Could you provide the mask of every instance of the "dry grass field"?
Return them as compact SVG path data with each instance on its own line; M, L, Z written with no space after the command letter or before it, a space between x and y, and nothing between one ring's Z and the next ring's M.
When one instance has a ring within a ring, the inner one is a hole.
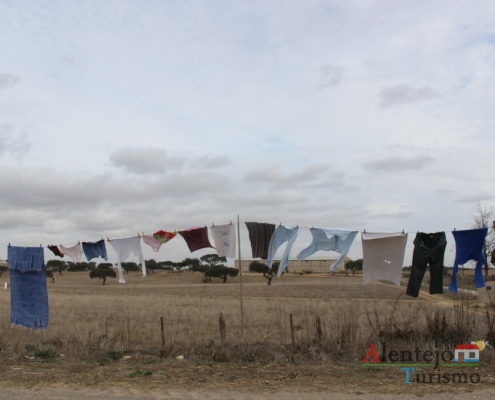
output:
M90 280L87 272L65 272L55 276L55 283L49 282L50 325L47 330L36 331L9 325L10 295L7 290L0 290L0 380L3 385L140 385L144 387L247 387L260 390L273 390L295 386L313 390L338 390L354 393L371 386L375 392L400 392L404 390L403 377L396 366L393 372L375 367L363 367L361 362L370 343L386 342L389 348L413 350L417 346L423 351L448 348L475 340L493 340L494 328L493 311L485 309L474 300L462 296L421 294L417 300L404 295L405 288L381 283L363 285L360 276L328 275L286 275L267 286L263 277L253 274L244 274L244 330L241 334L238 278L222 282L203 283L199 272L157 272L144 279L137 273L128 273L126 285L120 285L112 278L104 287L99 280ZM493 350L487 348L482 355L482 363L477 369L482 377L479 385L405 385L418 392L453 390L471 390L493 384ZM220 333L220 312L225 317L224 338ZM160 316L164 322L164 343L162 339ZM293 318L293 330L290 329L290 313ZM0 282L9 278L3 275Z

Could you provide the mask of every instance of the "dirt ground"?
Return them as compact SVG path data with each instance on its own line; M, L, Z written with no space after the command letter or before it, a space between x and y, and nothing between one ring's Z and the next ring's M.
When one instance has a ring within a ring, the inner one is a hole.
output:
M365 367L361 363L311 362L242 363L228 362L207 363L184 360L133 357L131 350L124 360L101 362L76 360L59 356L54 359L41 361L23 354L24 343L34 343L34 335L40 343L46 343L80 331L82 339L97 330L106 329L104 324L107 314L94 308L99 304L111 304L110 314L122 308L137 321L135 326L131 325L131 339L150 327L158 332L156 322L159 315L168 315L167 335L173 335L171 340L200 332L217 340L217 312L223 310L229 322L229 315L237 314L239 286L236 280L227 284L216 283L202 284L200 275L189 273L157 273L144 280L137 274L129 274L127 286L119 285L112 281L106 286L88 278L86 273L66 273L61 276L55 275L55 284L49 284L52 320L51 325L45 333L33 332L32 338L29 331L8 327L8 291L0 291L0 302L4 310L1 316L3 335L24 335L16 346L22 350L14 357L4 357L0 365L0 399L22 400L27 399L81 399L230 399L299 399L303 396L308 399L386 399L399 398L472 399L494 398L495 392L495 367L490 364L466 368L444 367L440 373L478 373L481 378L480 383L420 384L404 384L404 374L398 366L382 367ZM248 274L245 279L246 306L252 320L268 313L295 312L297 318L315 307L331 309L350 302L380 305L399 301L408 310L409 305L450 307L452 302L449 294L432 296L424 292L417 300L403 295L404 287L380 284L362 285L361 277L288 275L274 282L273 287L267 287L262 277ZM201 320L203 325L194 324L194 332L187 331L190 322L182 315L186 312L194 317L210 312L214 315L211 325L207 316ZM252 325L252 331L271 332L273 320L267 317L265 322ZM439 373L428 367L418 367L417 373ZM284 318L280 323L283 333L287 331ZM149 339L160 343L155 333Z

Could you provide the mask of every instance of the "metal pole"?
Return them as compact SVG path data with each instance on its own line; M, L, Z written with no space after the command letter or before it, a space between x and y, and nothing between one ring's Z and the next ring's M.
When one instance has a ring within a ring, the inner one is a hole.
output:
M244 317L243 296L243 286L242 273L241 252L240 230L240 222L239 215L237 215L238 238L238 252L239 270L240 292L240 302L241 324L241 339L243 339L244 327Z

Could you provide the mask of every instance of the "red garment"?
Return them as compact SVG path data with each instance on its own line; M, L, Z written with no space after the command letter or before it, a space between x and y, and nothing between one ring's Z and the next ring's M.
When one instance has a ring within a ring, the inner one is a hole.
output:
M177 232L169 232L161 230L159 230L153 234L153 238L158 241L165 243L172 239L176 236Z
M186 242L190 251L193 252L200 249L209 247L213 248L209 241L207 227L193 227L179 232Z

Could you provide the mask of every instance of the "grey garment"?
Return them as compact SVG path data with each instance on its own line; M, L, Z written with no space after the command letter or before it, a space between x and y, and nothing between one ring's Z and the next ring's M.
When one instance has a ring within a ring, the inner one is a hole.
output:
M363 261L363 280L365 284L374 281L382 280L391 282L399 286L401 280L405 249L407 241L407 233L362 233Z
M268 249L271 238L275 230L275 225L267 223L245 222L247 227L251 244L253 258L260 258L266 260L268 257Z
M284 227L286 226L279 225L272 236L269 244L268 255L268 260L267 264L270 269L272 266L274 257L278 249L283 243L288 242L282 256L278 270L277 276L281 275L287 267L289 260L290 252L295 241L298 233L298 227L290 228Z
M310 228L313 239L310 245L298 254L297 259L301 260L311 255L320 250L337 252L341 254L339 258L328 268L331 270L337 270L347 255L354 240L357 234L357 231L353 231L336 229Z

